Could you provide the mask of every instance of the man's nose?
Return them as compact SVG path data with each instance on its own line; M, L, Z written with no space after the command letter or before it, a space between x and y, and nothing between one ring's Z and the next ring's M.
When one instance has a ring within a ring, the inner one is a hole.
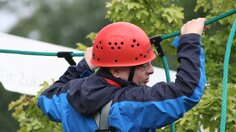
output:
M147 70L148 75L149 74L153 74L154 73L154 69L151 63L150 62Z

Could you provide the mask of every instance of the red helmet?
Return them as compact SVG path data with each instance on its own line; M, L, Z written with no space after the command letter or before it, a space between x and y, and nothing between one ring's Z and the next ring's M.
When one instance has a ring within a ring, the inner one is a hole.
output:
M108 25L101 30L99 32L97 35L93 44L93 56L91 60L91 63L97 66L102 67L115 67L134 66L146 63L151 61L155 59L156 56L151 47L151 44L149 39L145 32L142 29L135 25L127 22L117 22Z

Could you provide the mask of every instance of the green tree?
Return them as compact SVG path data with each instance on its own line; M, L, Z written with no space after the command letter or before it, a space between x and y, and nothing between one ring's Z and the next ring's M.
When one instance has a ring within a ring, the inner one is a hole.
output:
M49 120L48 119L47 117L43 115L42 111L37 107L37 100L38 96L36 96L22 95L19 99L13 102L9 105L9 110L13 110L14 111L12 115L19 123L19 127L18 131L21 132L27 132L31 131L38 132L46 131L51 132L55 132L62 131L62 127L60 123L56 123ZM49 87L49 83L47 81L40 85L44 88L41 89L44 90ZM43 91L39 91L40 94Z

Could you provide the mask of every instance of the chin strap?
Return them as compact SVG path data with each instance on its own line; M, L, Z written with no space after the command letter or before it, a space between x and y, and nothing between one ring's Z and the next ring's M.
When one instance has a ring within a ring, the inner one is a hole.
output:
M134 75L136 67L137 66L132 66L131 68L130 66L130 71L128 79L129 82L132 82L133 80Z

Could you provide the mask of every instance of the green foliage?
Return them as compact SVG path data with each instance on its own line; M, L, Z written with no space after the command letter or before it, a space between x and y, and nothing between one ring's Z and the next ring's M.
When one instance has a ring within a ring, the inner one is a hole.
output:
M86 50L88 46L85 46L87 45L80 42L79 42L77 43L76 44L76 49L83 51L85 51ZM92 43L95 38L97 33L92 32L86 36L86 38L91 40Z
M170 2L165 1L161 0L138 0L140 1L134 0L112 0L105 5L108 9L106 17L107 18L114 22L119 21L125 21L133 23L139 26L150 36L161 34L164 34L172 32L178 29L184 23L182 23L184 16L183 12L183 8L175 5Z
M210 29L207 33L203 38L204 48L206 53L206 57L207 63L206 63L208 79L208 83L213 87L210 88L213 88L217 86L217 84L221 82L223 73L223 63L225 50L227 41L232 24L235 18L235 14L233 16L223 19L216 23L209 25L208 28ZM195 10L199 10L202 9L206 12L208 12L207 18L211 18L218 15L230 10L236 8L235 2L231 1L232 0L225 2L221 0L219 1L210 1L198 0L197 3ZM234 59L231 59L229 70L230 75L229 78L229 82L233 83L234 85L236 82L236 77L235 68L235 64L236 64ZM234 41L231 53L235 53L236 50L235 45L235 41ZM236 54L231 54L231 58L235 58ZM211 47L216 47L214 48Z
M209 89L211 88L206 89L205 93L202 99L199 104L195 108L185 115L185 116L182 121L181 119L180 122L181 122L179 127L177 128L180 128L188 124L187 121L192 123L191 127L192 126L196 126L190 130L195 131L197 130L197 124L198 126L202 125L204 129L209 129L210 131L214 131L215 129L219 130L221 114L220 110L221 106L221 93L222 95L221 85L216 89ZM227 122L226 129L228 131L232 131L235 129L236 121L235 114L236 116L236 98L234 97L236 90L236 89L231 86L233 85L229 85L228 92L229 90L228 98L228 102L227 104L228 108L227 115L227 119L226 124Z
M97 33L92 32L90 33L85 37L91 40L92 42L94 40L97 34Z
M201 128L211 132L215 131L215 129L219 129L220 120L221 116L221 103L222 89L221 91L222 84L219 84L217 88L216 89L212 89L208 87L207 87L203 96L201 100L198 105L184 115L184 117L179 120L175 123L177 132L181 132L186 131L191 132L195 132L197 131ZM235 131L236 129L236 101L235 94L236 90L232 83L228 85L228 89L227 112L226 131ZM169 127L164 128L166 129L159 130L163 132L167 132L169 131Z
M219 127L221 115L220 106L221 108L221 101L222 89L221 91L222 84L220 84L217 89L212 89L208 88L206 89L201 101L200 102L196 107L189 112L185 114L183 118L177 122L176 121L176 126L178 131L191 131L196 132L199 128L199 126L210 131L214 131L217 127L219 130ZM233 131L235 128L236 119L236 98L234 97L236 90L231 83L230 85L229 83L228 90L228 101L227 105L228 107L226 131Z
M77 43L76 44L76 49L83 51L85 51L87 48L88 47L84 44L79 42Z
M12 116L19 122L19 128L18 132L27 132L31 131L38 132L46 131L51 132L55 132L62 131L62 127L60 123L56 123L51 121L44 115L43 115L42 111L38 108L37 103L37 99L39 95L37 96L33 96L23 95L17 100L9 104L9 110L12 110L13 112ZM41 85L44 88L41 90L44 90L49 87L49 83L45 82ZM39 93L40 94L42 91L39 92Z

